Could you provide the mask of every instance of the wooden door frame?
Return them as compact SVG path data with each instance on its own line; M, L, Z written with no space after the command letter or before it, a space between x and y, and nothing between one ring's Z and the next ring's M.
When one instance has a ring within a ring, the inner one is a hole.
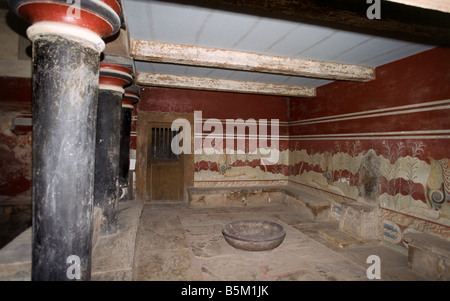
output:
M183 201L188 203L188 199L187 188L193 186L194 182L194 156L193 152L194 142L194 137L193 133L194 125L194 113L142 112L138 112L136 151L136 188L135 199L140 200L147 201L148 189L150 183L147 183L147 162L149 158L147 153L148 137L150 126L153 123L167 122L170 123L176 119L185 119L189 121L191 125L191 154L184 154L183 171Z
M184 173L184 154L181 154L179 157L178 161L177 161L180 167L180 172L178 175L178 179L182 182L180 183L179 198L176 200L183 199L184 201L184 177L183 179ZM150 155L147 159L147 181L148 187L152 187L154 189L153 185L152 170L152 165L155 164L165 163L157 160L153 160ZM148 124L149 128L170 128L171 124L170 122L149 122ZM152 139L152 135L150 131L148 131L147 142L147 154L152 151L148 149L153 145ZM147 188L147 193L146 200L151 202L156 200L152 197L155 191L150 191ZM159 201L162 201L162 199L155 199ZM174 201L175 199L171 200Z

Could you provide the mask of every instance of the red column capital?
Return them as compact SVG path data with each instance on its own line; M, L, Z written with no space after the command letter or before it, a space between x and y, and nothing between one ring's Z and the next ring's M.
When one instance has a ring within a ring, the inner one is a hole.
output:
M112 35L118 32L121 25L120 16L121 10L120 6L116 0L75 0L71 3L66 0L7 0L12 11L32 25L27 31L28 37L33 41L38 35L51 34L61 35L89 43L88 45L100 51L104 50L105 45L102 39Z
M125 92L122 101L122 106L123 108L127 108L134 109L134 105L138 103L140 98L139 87L136 85L132 85L134 86L127 87L125 90Z
M133 80L133 70L125 66L117 64L105 62L101 62L100 65L99 90L110 90L117 91L121 93L125 93L123 87L129 85Z

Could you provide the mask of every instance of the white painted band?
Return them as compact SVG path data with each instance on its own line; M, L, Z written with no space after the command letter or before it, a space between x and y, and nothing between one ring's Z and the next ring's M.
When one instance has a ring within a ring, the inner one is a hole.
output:
M134 106L130 104L122 104L122 108L128 108L133 110L134 108Z
M401 114L422 112L427 111L449 109L450 107L450 99L435 101L392 107L352 113L336 115L307 119L295 121L290 123L291 126L312 124L315 123L321 123L335 121L340 121L363 118L372 117L376 117L388 115L394 115Z
M119 92L123 94L125 90L123 88L113 85L103 84L99 84L99 90L108 90L115 91Z
M59 22L46 21L42 21L34 24L27 29L27 34L28 38L32 41L36 38L37 35L43 35L50 34L59 35L79 42L101 53L105 48L105 44L101 37L96 33L88 29L79 27L74 25L67 24Z
M290 139L291 141L302 140L371 140L392 139L396 140L407 139L450 139L450 135L435 135L431 136L391 136L369 137L363 137L365 136L359 137L306 137Z

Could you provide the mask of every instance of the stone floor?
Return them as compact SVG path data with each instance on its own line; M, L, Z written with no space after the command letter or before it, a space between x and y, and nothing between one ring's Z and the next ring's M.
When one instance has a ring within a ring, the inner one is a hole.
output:
M144 204L137 234L132 279L140 281L149 280L177 280L197 281L208 280L231 281L274 280L309 280L318 281L341 280L361 281L368 280L366 271L371 264L366 262L369 255L376 255L380 257L381 265L381 280L393 281L398 280L407 281L428 280L412 271L408 266L408 259L406 255L393 250L378 243L363 243L344 233L337 230L338 226L336 222L315 222L297 213L282 205L270 205L254 207L190 208L182 204ZM274 221L284 226L286 233L285 241L278 247L272 251L252 252L235 249L224 240L221 231L226 224L232 221L242 219L261 219Z
M97 237L92 256L92 280L136 280L140 281L153 280L191 281L214 280L226 281L279 280L312 280L316 281L345 280L363 281L368 280L367 269L373 263L366 263L368 256L375 255L379 256L381 264L381 280L392 281L400 280L404 281L429 280L417 274L409 268L407 255L374 242L360 242L353 237L338 230L337 222L315 222L284 205L273 205L211 208L207 207L190 208L183 204L145 204L140 201L128 201L119 204L119 229L117 234ZM287 234L282 244L274 250L261 252L252 252L235 249L226 242L222 234L223 227L229 222L244 219L261 219L274 221L284 226ZM31 280L31 227L0 250L0 281L11 280Z

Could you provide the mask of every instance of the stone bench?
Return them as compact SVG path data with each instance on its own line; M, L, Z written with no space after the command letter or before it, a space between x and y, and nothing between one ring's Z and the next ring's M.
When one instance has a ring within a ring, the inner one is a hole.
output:
M190 207L219 206L256 206L270 204L282 204L284 200L284 196L281 190L275 187L259 187L209 187L205 188L193 187L187 188Z
M450 241L444 240L426 233L408 233L403 236L403 240L408 246L408 261L410 268L416 272L434 280L450 281Z
M190 207L219 206L250 206L273 205L286 205L297 212L305 215L315 221L329 220L331 201L322 199L305 192L300 189L286 185L279 186L219 187L191 187L187 189Z
M330 219L331 201L329 200L323 199L308 193L298 188L291 186L286 186L282 188L285 195L285 202L287 206L294 209L294 211L298 212L305 215L315 221L329 221Z

